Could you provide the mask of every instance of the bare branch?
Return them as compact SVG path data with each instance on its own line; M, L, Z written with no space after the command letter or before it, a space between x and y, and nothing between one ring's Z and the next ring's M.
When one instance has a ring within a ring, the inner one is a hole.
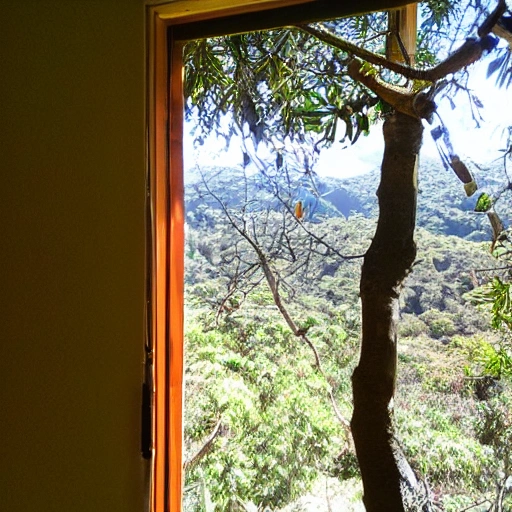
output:
M501 270L508 270L512 269L512 267L511 265L507 265L507 266L498 267L486 268L478 269L474 269L473 272L479 272L477 273L484 272L495 272Z
M203 183L207 191L218 203L232 226L239 234L253 249L258 259L259 266L262 270L272 295L275 304L286 323L294 335L306 344L312 351L314 358L314 367L319 374L328 382L321 365L320 356L316 347L303 330L299 328L291 316L282 300L279 288L280 282L271 266L267 256L256 240L252 238L256 233L249 233L245 226L240 227L229 211L226 205L218 195L211 189L203 176ZM335 400L331 386L329 384L328 394L336 417L347 431L347 434L350 430L350 423L341 413ZM254 223L251 232L255 229ZM312 243L311 237L309 242Z
M281 203L287 211L292 217L300 228L302 230L311 238L331 251L343 260L351 260L363 258L365 254L351 255L346 255L341 253L334 247L326 242L307 227L306 228L305 223L296 218L295 214L292 209L288 203L282 196L279 191L278 187L274 184L274 195ZM272 182L272 179L269 177L264 168L260 169L261 173L266 176L269 181Z
M211 449L214 441L219 435L221 431L221 427L222 423L220 418L209 436L195 455L188 460L183 463L183 470L186 470L192 466L198 463Z

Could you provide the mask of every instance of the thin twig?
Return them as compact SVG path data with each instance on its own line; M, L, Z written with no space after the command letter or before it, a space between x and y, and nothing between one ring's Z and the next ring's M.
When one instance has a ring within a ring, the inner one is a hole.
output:
M279 281L271 267L267 257L256 241L252 239L247 230L245 224L243 228L239 226L220 197L211 190L203 176L203 183L207 191L219 204L231 225L239 234L243 238L247 241L257 255L259 263L271 292L273 297L274 302L285 321L294 335L303 341L311 350L313 354L315 362L313 366L320 375L328 382L321 365L320 356L316 347L303 330L300 329L294 321L283 302L279 290ZM350 423L340 412L333 394L332 388L329 384L328 394L335 414L339 421L348 432L350 431Z
M503 267L498 267L479 269L473 269L474 272L494 272L500 270L508 270L512 269L512 267L511 265L508 265Z
M491 501L487 499L484 499L471 505L459 511L460 512L465 512L470 510L485 503L488 503L492 505Z

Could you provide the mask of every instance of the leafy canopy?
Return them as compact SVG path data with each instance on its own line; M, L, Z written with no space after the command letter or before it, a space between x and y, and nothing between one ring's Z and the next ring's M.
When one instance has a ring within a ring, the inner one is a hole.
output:
M373 119L382 108L372 109L379 101L377 96L347 75L346 68L351 58L350 53L326 44L296 27L277 30L242 34L195 41L188 44L185 52L187 117L196 121L196 136L199 143L212 132L222 135L229 142L233 134L251 137L256 145L263 141L277 146L284 141L305 142L307 134L312 135L315 145L331 144L337 140L355 142L361 134L367 132ZM438 56L452 44L475 31L487 10L481 2L453 2L442 0L421 4L421 20L415 64L419 68L435 64ZM354 18L334 20L318 25L330 33L383 56L388 35L387 13L374 13ZM388 82L405 84L402 78L381 70L382 75ZM464 89L464 73L461 74L458 85L452 92ZM227 128L223 121L228 113L233 122Z

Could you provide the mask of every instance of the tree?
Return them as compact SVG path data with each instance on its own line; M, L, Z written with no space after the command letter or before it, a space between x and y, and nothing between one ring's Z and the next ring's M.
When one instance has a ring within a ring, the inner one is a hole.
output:
M232 36L214 41L199 41L190 45L187 57L187 94L190 106L198 115L200 129L205 133L217 128L221 134L220 117L233 105L234 125L224 134L228 143L235 130L246 142L246 160L255 159L254 148L263 142L274 148L276 169L282 168L287 142L305 142L308 133L316 134L315 147L335 141L339 122L345 125L345 138L353 142L369 128L369 107L379 104L380 111L386 113L383 129L385 144L378 195L379 203L379 220L373 241L364 258L360 287L362 306L362 335L361 358L353 376L354 410L351 426L364 485L364 501L368 511L405 511L405 495L422 492L393 435L393 400L396 376L398 301L403 281L411 269L416 253L414 238L417 189L417 162L422 140L423 119L431 120L436 108L434 98L445 85L464 88L464 79L456 83L443 80L449 75L464 69L494 47L497 40L490 33L506 11L506 4L501 0L493 12L479 25L477 38L469 39L443 61L427 69L417 69L385 58L375 51L385 46L386 30L381 30L385 15L314 25L304 25L290 30ZM456 155L448 151L447 162L472 193L474 188L472 176ZM433 58L421 37L419 52L427 62ZM432 3L432 24L442 25L442 17L437 17L439 4ZM354 35L360 44L355 45L340 37L340 33ZM461 25L465 16L457 12ZM396 86L405 79L407 87ZM484 12L474 11L475 19ZM432 510L427 503L422 510Z

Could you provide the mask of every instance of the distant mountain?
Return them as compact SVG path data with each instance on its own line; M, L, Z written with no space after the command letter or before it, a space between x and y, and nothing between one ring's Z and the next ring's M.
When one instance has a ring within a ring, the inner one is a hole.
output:
M476 213L474 209L479 195L484 191L490 194L497 192L504 184L504 175L501 161L490 168L473 169L479 189L473 196L467 198L462 184L453 173L445 170L437 159L421 159L419 171L418 204L417 225L437 234L453 235L473 241L482 241L489 240L491 236L491 229L486 213ZM350 197L357 197L361 203L361 207L357 211L364 214L377 215L377 202L376 191L379 180L379 170L363 175L340 182L340 186L349 193ZM511 197L502 197L495 208L506 226L510 225Z
M247 174L240 168L209 167L201 169L202 177L196 173L187 174L186 205L189 222L204 220L205 212L218 209L220 203L206 191L205 183L229 208L245 208L253 210L277 210L287 207L293 210L295 204L305 193L315 197L318 214L309 219L318 222L321 217L350 216L360 214L370 218L378 215L377 198L376 194L380 177L378 169L363 175L346 179L315 176L313 180L304 176L293 179L287 176L269 178L257 173ZM467 197L462 185L454 174L444 169L438 160L426 158L421 160L419 171L418 208L417 225L435 234L452 235L474 241L483 241L491 239L491 228L486 214L474 212L476 201L482 191L494 193L504 186L504 176L502 163L498 162L492 167L473 169L479 189L472 197ZM506 227L510 225L511 199L503 197L495 207Z

